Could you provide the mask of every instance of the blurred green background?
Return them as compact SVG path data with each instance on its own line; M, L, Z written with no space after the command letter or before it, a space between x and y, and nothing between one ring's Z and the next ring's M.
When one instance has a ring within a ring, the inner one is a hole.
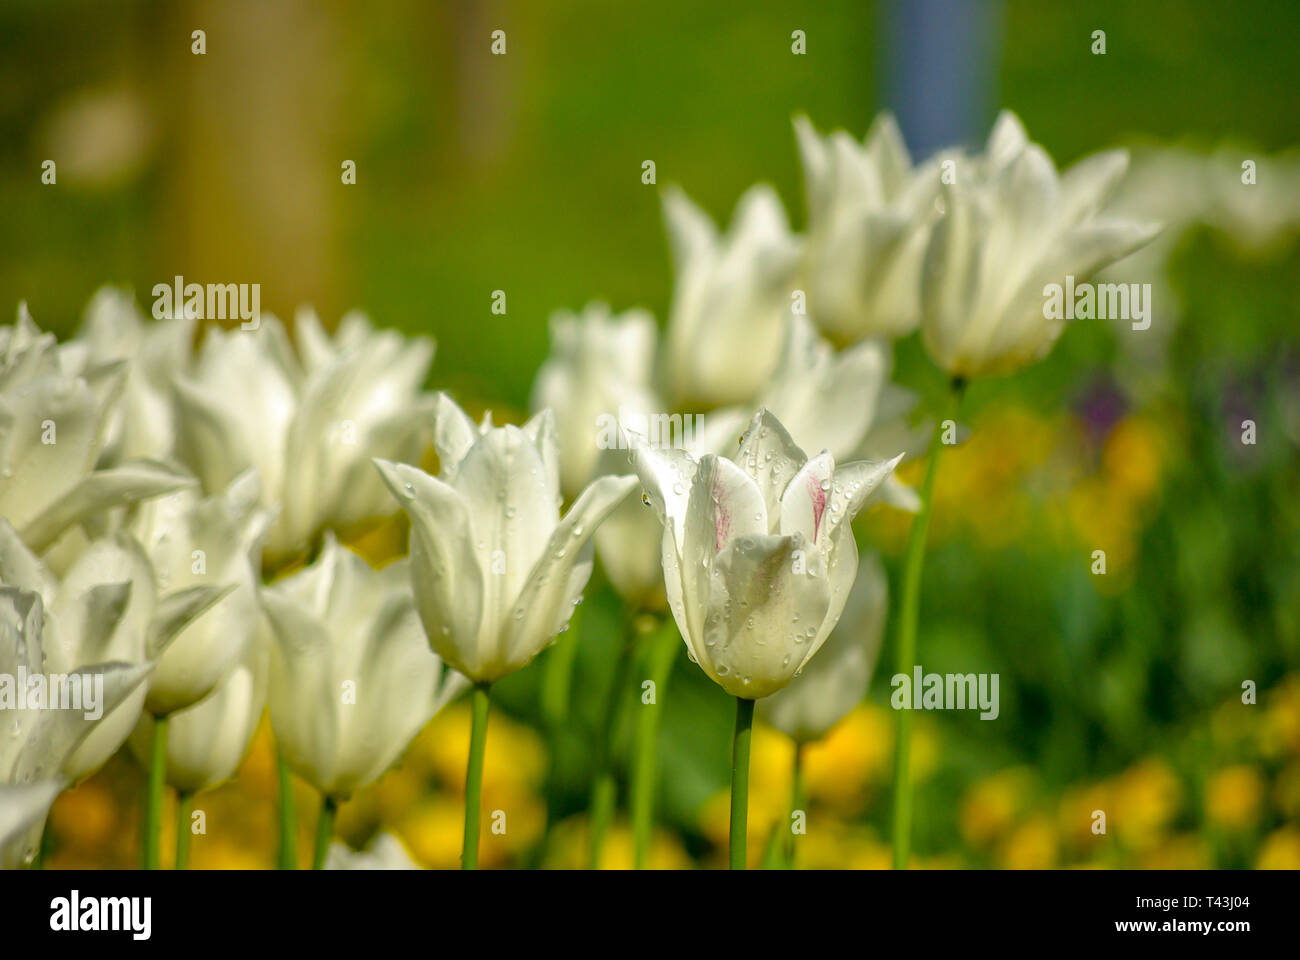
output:
M107 281L133 287L146 311L155 282L261 282L263 307L289 319L298 304L313 303L327 323L358 306L381 324L437 337L432 384L509 418L520 414L547 346L547 314L597 298L665 313L672 285L657 189L676 182L720 221L752 182L773 182L798 229L803 223L802 187L790 118L802 110L820 127L865 132L898 68L889 5L864 2L706 4L677 0L640 5L599 2L131 2L4 0L0 16L0 306L26 299L39 325L69 335L92 291ZM1296 451L1300 436L1300 259L1293 233L1259 255L1243 256L1213 230L1193 228L1178 239L1169 271L1184 303L1159 375L1120 362L1122 343L1104 322L1074 324L1047 361L1010 380L976 384L964 412L973 440L945 465L923 600L920 656L927 669L1001 673L1001 721L947 713L923 718L935 761L923 768L916 824L918 857L937 864L1300 865L1300 479ZM985 131L998 108L1012 108L1061 166L1104 146L1238 142L1268 155L1300 143L1300 5L1290 2L1049 3L1015 0L986 8L997 33L995 83L971 128ZM725 785L730 703L683 656L666 706L662 790L672 849L705 864L717 853L709 806ZM889 672L881 667L866 711L845 726L858 739L828 748L813 799L839 827L820 836L872 866L888 834ZM561 739L548 801L554 818L580 817L590 770L584 746L619 629L611 594L590 590L575 682L579 715ZM69 863L110 863L135 822L127 812L103 814L116 825L81 837L94 790L131 804L130 761L123 760L59 803L53 823ZM537 687L548 655L499 689L513 719L541 731ZM944 386L913 337L898 344L896 380L934 400ZM862 520L862 539L881 548L895 583L906 520L877 512ZM1125 823L1105 850L1071 833L1104 794ZM437 811L436 794L414 806L357 803L355 839L409 809ZM1115 560L1104 588L1088 573L1089 553L1101 544ZM409 825L402 834L425 862L440 863L437 843ZM1258 445L1242 447L1238 423L1257 421ZM1258 683L1259 705L1240 706L1242 680ZM507 31L507 55L488 55L494 29ZM1090 54L1092 30L1107 31L1107 55ZM793 29L806 31L807 55L790 54ZM655 161L659 187L641 183L642 161ZM41 185L44 159L58 163L58 184ZM206 30L206 55L191 54L193 29ZM342 161L356 161L356 185L341 184ZM506 291L507 314L491 313L492 291ZM209 863L244 863L235 849ZM523 846L499 862L527 862Z

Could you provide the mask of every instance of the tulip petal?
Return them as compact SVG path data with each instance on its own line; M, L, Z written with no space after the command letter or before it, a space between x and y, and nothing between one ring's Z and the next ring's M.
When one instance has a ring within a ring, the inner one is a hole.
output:
M739 537L718 558L708 600L703 656L698 656L702 668L731 695L751 699L763 698L784 686L800 667L825 616L829 602L829 584L820 567L820 554L800 535L789 536L764 535Z
M646 496L661 522L672 532L675 542L680 542L684 535L685 521L691 486L698 468L696 461L681 449L652 446L643 437L631 431L625 431L630 453L630 461L640 480Z
M637 478L630 476L605 476L588 485L562 520L555 526L541 555L517 597L506 624L506 636L503 660L498 666L501 675L520 668L533 659L567 625L577 601L590 576L592 565L591 537L600 523L637 488ZM474 677L480 680L496 677Z
M887 610L888 590L883 568L875 556L868 556L861 565L840 621L818 653L807 660L800 673L783 689L759 702L759 710L764 719L801 744L821 739L847 714L862 701L867 692L879 652Z
M0 583L37 592L47 607L53 602L58 582L45 566L31 551L6 519L0 516Z
M416 468L375 459L375 464L390 490L411 517L410 552L411 573L418 610L431 646L443 660L470 677L475 676L483 655L480 642L484 592L483 572L476 556L468 508L464 499L449 485Z
M786 428L770 410L763 408L755 413L741 439L740 448L734 459L752 479L765 505L765 514L771 523L779 519L781 498L791 480L809 458L795 442Z
M329 337L324 330L315 310L309 307L303 307L295 312L293 327L294 341L306 372L309 375L325 367L335 357L335 349Z
M478 427L446 393L438 393L436 404L434 436L434 445L440 461L440 476L444 481L451 484L461 463L480 435Z
M34 551L41 552L70 527L108 509L163 495L194 484L193 476L159 461L139 460L125 462L112 469L95 471L87 476L39 515L30 520L22 530L22 538Z
M26 865L35 853L42 827L52 804L63 788L63 784L57 780L47 779L35 783L17 784L0 784L0 869L17 869Z
M484 588L484 627L503 626L532 569L542 555L559 516L559 507L549 484L541 454L527 434L514 425L505 425L482 436L462 461L453 485L466 504Z
M683 273L701 253L711 250L718 242L717 230L711 218L678 187L670 186L662 191L663 215L670 248L673 256L675 273Z
M0 424L5 428L0 440L5 470L0 483L0 513L27 537L26 529L43 511L57 511L69 486L93 468L101 422L100 410L86 381L56 375L43 376L14 388L5 398L9 414ZM41 552L48 542L38 547L28 541L36 552Z
M817 544L821 524L831 498L832 480L834 473L834 459L827 451L823 451L804 465L790 482L781 499L779 518L779 533L787 536L798 532L811 544Z
M233 583L220 586L197 586L175 591L160 598L156 612L149 625L147 637L146 653L149 659L159 658L167 646L184 628L235 590L239 585ZM237 642L239 638L231 638L231 642Z
M561 498L559 450L554 413L549 409L542 409L520 428L533 442L542 461L549 494L558 504Z
M1116 149L1098 152L1076 162L1061 175L1061 203L1060 221L1065 224L1074 224L1095 216L1110 197L1118 183L1122 180L1128 168L1129 156L1127 150Z
M688 541L695 538L715 554L721 553L731 541L740 536L766 534L769 530L768 507L753 477L728 459L707 454L700 460L691 491L687 514L686 535Z
M857 461L836 467L832 481L829 502L818 532L818 544L823 545L832 544L831 536L841 524L847 525L861 510L872 493L891 475L905 454L899 454L891 459L880 461Z
M336 684L330 654L330 627L318 615L278 586L261 591L262 604L272 628L274 640L270 660L269 689L270 718L276 741L290 767L312 782L326 786L332 780L340 735L339 713L341 688ZM311 711L302 709L302 692L311 691Z
M1012 161L1029 143L1028 136L1020 120L1012 111L1002 110L998 116L988 138L985 152L989 163L995 169L1001 168Z

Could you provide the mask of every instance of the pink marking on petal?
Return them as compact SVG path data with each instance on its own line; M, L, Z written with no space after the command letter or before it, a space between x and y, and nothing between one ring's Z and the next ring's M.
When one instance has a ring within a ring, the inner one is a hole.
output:
M821 482L817 476L810 472L806 477L806 486L813 509L814 523L813 540L816 541L820 523L826 504L826 494L821 486Z
M720 493L722 487L715 477L712 494L714 506L715 532L715 552L720 553L728 539L731 525L731 516L729 511L724 507Z

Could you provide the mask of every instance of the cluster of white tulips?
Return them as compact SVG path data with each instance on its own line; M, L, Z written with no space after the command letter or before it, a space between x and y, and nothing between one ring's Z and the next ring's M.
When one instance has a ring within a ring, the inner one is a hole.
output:
M93 298L77 336L60 344L19 308L16 324L0 329L0 861L9 868L33 861L52 800L127 744L149 771L141 862L157 867L163 791L170 786L181 799L177 865L185 865L190 798L233 777L267 708L282 765L321 794L315 865L410 863L386 836L364 856L331 845L336 807L387 771L435 713L466 691L473 701L462 863L477 865L482 774L491 684L527 666L568 627L598 558L635 624L664 615L651 641L670 655L682 638L691 661L737 702L732 771L731 866L745 867L749 735L755 709L800 745L821 738L864 697L883 634L888 588L877 558L860 559L852 522L872 502L916 513L899 610L899 664L914 660L920 573L938 447L932 431L928 474L918 493L892 475L901 458L926 446L925 432L908 425L917 397L892 383L892 340L918 329L931 356L958 386L975 376L1007 373L1044 355L1063 330L1042 311L1043 285L1093 273L1152 239L1154 227L1097 214L1127 164L1123 152L1100 153L1061 174L1010 113L1002 115L982 152L951 151L914 166L891 117L879 118L863 143L795 121L807 186L808 231L795 235L773 190L759 185L743 196L725 233L677 189L663 194L676 280L664 338L643 310L616 314L600 303L552 317L552 351L535 378L532 418L521 426L474 422L448 395L423 392L434 346L346 315L331 337L307 310L286 328L266 313L254 329L202 329L187 315L147 322L129 295L107 288ZM649 844L656 709L638 712L630 801L639 865ZM347 546L355 534L404 512L409 518L409 556L378 570ZM907 723L899 723L895 856L907 862ZM74 710L54 701L84 675L103 682L97 710ZM626 672L643 628L629 629L609 716L639 685ZM592 842L597 849L613 793L593 789ZM10 682L19 675L46 677L50 696L40 704ZM292 866L292 816L284 809L281 866ZM609 742L594 747L604 784L612 783ZM664 438L655 426L698 424ZM437 475L419 467L432 447Z

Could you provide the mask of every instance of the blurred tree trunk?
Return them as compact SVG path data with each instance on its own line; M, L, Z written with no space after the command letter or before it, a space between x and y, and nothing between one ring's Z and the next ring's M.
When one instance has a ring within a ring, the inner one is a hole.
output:
M178 5L159 4L158 16L149 19L168 88L155 92L163 119L162 152L173 154L162 166L165 172L154 234L159 245L154 256L161 282L179 273L189 282L261 283L261 306L288 319L299 303L314 303L330 325L341 308L339 213L341 178L343 155L336 137L341 86L337 69L339 32L334 5L303 0L224 0L218 4L188 0ZM206 31L206 55L192 53L192 31Z

